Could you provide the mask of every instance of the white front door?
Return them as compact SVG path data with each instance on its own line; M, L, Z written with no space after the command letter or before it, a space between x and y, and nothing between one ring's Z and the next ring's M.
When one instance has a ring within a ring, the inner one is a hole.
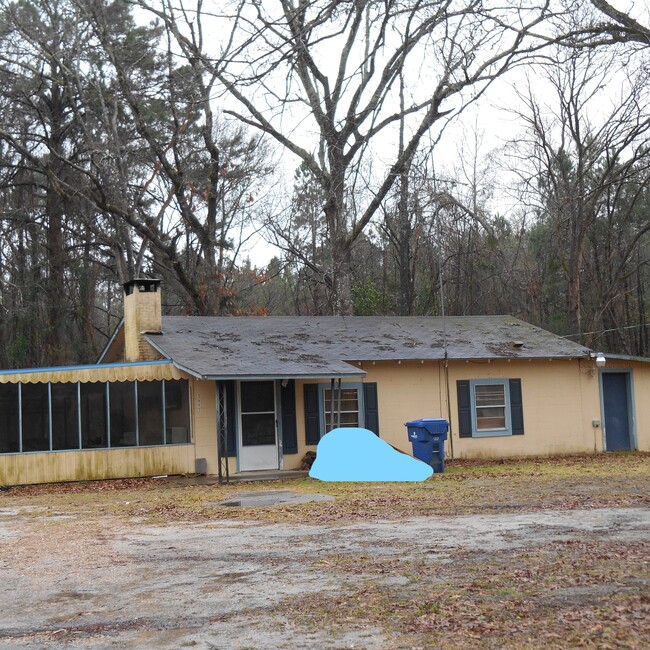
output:
M239 471L278 469L278 452L277 439L275 381L241 381L240 386L240 393L239 452Z

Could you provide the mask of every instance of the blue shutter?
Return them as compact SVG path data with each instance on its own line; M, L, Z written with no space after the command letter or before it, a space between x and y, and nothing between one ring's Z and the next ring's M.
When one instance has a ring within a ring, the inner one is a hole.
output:
M295 382L292 378L286 385L281 387L281 414L282 430L283 454L293 454L298 453L296 417L295 394Z
M510 401L511 417L512 435L524 435L523 409L521 383L521 379L509 379Z
M321 435L320 428L319 399L319 393L318 384L304 384L304 401L305 427L306 445L314 445L318 444Z
M236 456L236 425L237 411L236 386L234 381L224 381L226 393L226 404L227 418L226 455L232 457Z
M377 383L363 383L364 407L364 418L365 428L379 436L378 402L377 387Z
M458 407L459 417L459 437L472 437L472 418L470 392L470 384L469 380L461 380L457 382Z

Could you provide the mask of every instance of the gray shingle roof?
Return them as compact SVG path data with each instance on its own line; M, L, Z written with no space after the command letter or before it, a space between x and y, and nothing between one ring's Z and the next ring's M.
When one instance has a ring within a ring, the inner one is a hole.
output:
M362 376L366 373L360 368L347 362L398 360L443 360L446 338L448 358L453 360L515 358L572 358L589 356L589 349L510 316L447 317L443 325L443 318L425 317L194 317L163 317L163 335L147 335L148 341L178 365L202 377L221 378Z

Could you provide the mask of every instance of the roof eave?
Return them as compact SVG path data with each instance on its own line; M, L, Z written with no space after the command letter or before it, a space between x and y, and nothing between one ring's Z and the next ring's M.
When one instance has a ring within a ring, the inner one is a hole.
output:
M242 381L296 379L301 380L324 379L329 379L364 378L367 374L364 370L352 373L338 373L334 372L326 373L312 373L298 374L294 373L250 375L240 374L217 374L203 375L200 379L215 381L242 380Z

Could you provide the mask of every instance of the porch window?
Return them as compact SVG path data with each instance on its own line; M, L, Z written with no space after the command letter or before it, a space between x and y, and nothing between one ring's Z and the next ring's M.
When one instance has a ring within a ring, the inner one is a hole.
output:
M95 449L172 444L187 444L190 440L190 406L188 382L184 380L163 380L163 381L32 384L28 383L0 384L0 453L41 452L83 449Z
M190 429L189 414L189 395L188 382L184 380L167 380L164 382L165 394L165 404L166 444L183 444L189 442L189 433Z
M21 397L23 437L22 444L22 450L26 452L46 451L50 449L49 394L47 384L23 384Z
M78 402L78 387L77 383L50 384L51 402L52 436L52 450L70 450L79 448L79 425Z
M153 381L138 381L137 386L138 420L139 430L139 444L143 446L151 446L164 444L163 404L163 389L161 382Z
M5 383L7 384L0 384L0 453L16 453L20 451L20 426L19 403L19 384Z
M80 383L81 436L83 449L89 449L106 448L108 440L107 431L107 396L106 383ZM26 432L23 427L23 436Z

